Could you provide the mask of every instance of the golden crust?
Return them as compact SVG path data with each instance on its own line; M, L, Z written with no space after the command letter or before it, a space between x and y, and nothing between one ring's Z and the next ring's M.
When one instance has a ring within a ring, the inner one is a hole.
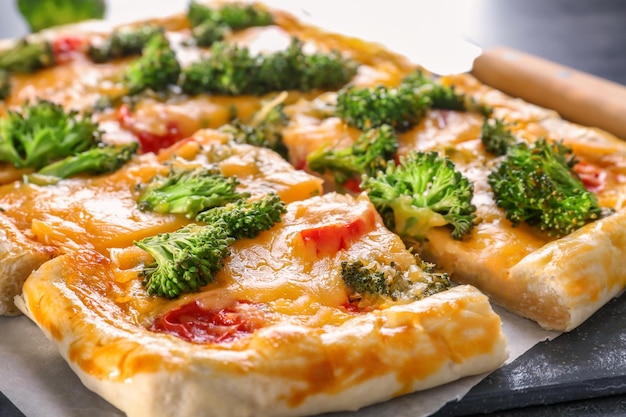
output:
M0 315L16 315L21 313L14 304L14 297L21 293L22 285L32 271L53 257L55 250L28 239L22 233L8 218L0 213Z

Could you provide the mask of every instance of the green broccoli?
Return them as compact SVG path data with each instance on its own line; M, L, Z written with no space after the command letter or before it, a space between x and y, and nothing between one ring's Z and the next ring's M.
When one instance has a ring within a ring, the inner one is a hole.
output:
M497 156L505 155L510 147L515 144L518 140L507 127L508 124L501 119L494 119L492 123L489 118L485 118L482 125L480 139L485 148L486 151Z
M181 71L181 67L172 48L165 34L157 31L148 41L142 52L142 56L127 67L124 72L122 78L129 94L137 94L147 89L159 92L167 90L169 86L177 84Z
M488 176L488 182L493 191L497 206L504 209L507 217L515 227L524 222L535 226L551 235L560 236L566 235L581 227L588 222L600 218L602 211L594 194L587 190L573 168L577 161L571 150L560 142L552 143L541 137L532 146L524 142L511 145L504 159Z
M244 123L237 118L230 123L221 127L220 130L231 135L236 143L242 143L271 149L280 154L283 158L288 159L288 150L283 141L282 134L282 130L288 123L288 117L284 111L284 101L287 97L287 93L283 92L273 99L263 104L260 110L255 113L249 122Z
M227 25L211 21L207 21L199 25L192 27L191 34L196 46L203 47L208 47L217 42L221 41L229 34L231 30Z
M228 26L234 30L244 29L249 27L266 26L273 24L273 17L271 13L258 7L253 4L235 3L229 4L224 4L214 7L198 3L197 1L192 1L189 6L187 16L192 26L197 26L205 22L210 21L222 23Z
M212 46L210 56L195 62L183 70L181 86L183 92L192 95L207 93L230 95L252 94L260 96L268 93L288 90L309 91L315 89L330 89L339 88L350 80L356 73L356 64L337 53L327 53L305 54L302 49L303 45L299 39L293 38L289 47L285 50L274 53L252 55L247 47L218 41Z
M270 13L251 4L224 4L217 7L212 7L192 1L189 6L187 13L188 19L192 28L192 35L198 46L209 46L216 42L221 40L232 30L238 30L250 27L261 26L266 26L273 23L273 17Z
M17 5L20 12L30 27L31 31L35 32L50 27L72 23L90 19L103 19L106 9L106 0L17 0Z
M37 170L59 159L74 155L92 148L100 142L101 132L97 124L87 115L81 115L75 111L67 111L60 105L43 100L30 104L24 105L21 110L7 110L7 117L0 119L0 161L11 163L18 168L31 168Z
M415 90L408 86L388 87L380 85L372 88L351 86L339 91L337 95L336 114L350 125L363 130L379 127L385 124L390 125L398 131L405 131L418 124L425 115L431 104L429 97L425 95L416 94Z
M0 69L12 73L20 73L27 74L35 72L41 69L51 67L55 65L55 58L52 46L49 42L44 40L38 41L30 41L23 39L10 48L0 52Z
M132 141L131 143L119 145L106 145L102 143L97 146L90 149L57 161L40 169L37 174L52 176L60 178L68 178L82 173L97 174L102 174L115 171L120 168L125 164L137 153L138 147L138 143Z
M472 204L473 192L473 184L457 170L451 160L433 151L429 152L413 152L400 158L400 164L390 163L386 170L378 172L375 176L365 176L360 187L368 193L369 197L380 213L386 226L405 239L422 240L430 229L437 226L449 226L452 230L451 234L454 239L461 239L473 230L476 207Z
M183 214L188 218L194 218L201 212L210 208L218 207L243 198L248 195L237 192L236 188L239 183L235 177L224 177L217 168L201 167L189 170L180 168L172 168L166 176L157 175L146 186L138 200L138 206L140 210L167 213Z
M358 296L377 296L388 297L395 301L403 299L410 301L418 300L439 292L449 289L451 285L449 277L446 273L437 273L433 271L433 265L425 262L418 258L418 263L422 273L415 271L401 271L393 261L389 266L374 261L366 265L360 260L349 262L345 261L341 263L341 277L348 288Z
M335 150L336 149L321 148L308 155L307 162L309 169L323 174L327 171L331 172L337 185L341 186L351 179L359 180L363 174L373 176L377 171L386 169L388 162L395 157L398 147L398 139L395 130L389 125L383 125L377 128L370 129L362 133L352 145L346 148Z
M0 101L4 100L10 95L11 87L11 77L9 72L5 70L0 69Z
M228 235L236 239L247 238L253 238L259 235L259 233L265 230L269 230L273 225L281 220L281 215L286 212L286 207L284 203L277 194L271 193L257 201L251 202L242 199L222 206L213 208L199 213L195 220L206 223L213 224L221 219L225 221L227 225Z
M284 203L273 193L254 203L243 200L203 212L200 217L208 224L203 225L191 224L171 233L162 234L136 242L134 244L154 256L154 262L145 266L142 273L148 293L171 298L176 297L183 293L197 291L200 287L213 281L216 273L222 269L226 258L230 255L230 245L236 240L247 237L255 237L264 230L268 230L276 223L281 221L281 216L285 211Z
M212 282L216 273L224 266L225 259L230 255L229 245L235 241L229 236L224 221L208 225L191 224L171 233L165 233L149 237L133 243L154 257L154 262L145 266L141 274L148 293L171 298L177 297L182 294L196 291L202 286Z
M443 85L433 78L427 75L422 70L417 70L406 76L401 80L401 85L413 88L418 94L425 95L430 99L432 108L461 111L473 111L478 112L484 115L487 115L492 111L488 106L477 103L473 98L461 93L456 92L454 86L447 86Z
M165 33L162 27L151 24L145 24L137 27L126 26L117 29L99 44L91 44L88 50L88 55L94 62L101 63L128 56L141 54L148 41L155 35L161 33Z
M339 91L334 113L350 125L363 130L385 124L389 124L399 131L409 130L420 122L430 108L463 111L476 111L487 116L492 110L487 106L476 103L474 99L463 94L456 93L453 87L444 86L418 69L404 77L398 86L392 87L380 85L373 87L362 87L350 86Z

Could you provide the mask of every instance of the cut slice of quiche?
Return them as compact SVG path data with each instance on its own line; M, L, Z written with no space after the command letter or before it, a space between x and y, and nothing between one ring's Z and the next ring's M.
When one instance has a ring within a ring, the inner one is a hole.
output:
M280 222L254 239L243 238L232 244L230 256L213 281L196 292L173 299L150 296L143 285L141 273L152 256L135 246L113 250L110 257L87 250L57 257L40 268L27 281L17 305L42 328L86 386L130 416L251 416L295 416L354 409L497 368L507 357L500 319L492 310L487 298L471 286L439 286L440 275L429 273L397 236L386 229L372 204L364 197L355 198L332 193L289 204ZM394 291L372 293L353 280L380 274L396 286ZM357 271L345 266L359 264Z

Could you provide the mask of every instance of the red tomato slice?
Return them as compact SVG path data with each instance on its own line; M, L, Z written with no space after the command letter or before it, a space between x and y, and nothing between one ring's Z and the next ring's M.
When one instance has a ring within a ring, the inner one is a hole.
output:
M166 132L160 135L138 129L129 107L126 105L121 105L117 112L117 118L121 126L131 132L136 136L141 147L142 152L158 152L160 149L167 148L185 137L179 127L175 122L171 121L167 122L166 127Z
M52 40L52 48L56 64L62 64L71 61L78 55L83 53L87 45L87 41L85 38L77 36L62 36Z
M227 307L218 309L206 309L199 301L194 301L171 311L156 319L149 330L170 334L193 343L225 343L234 341L250 334L263 326L264 320L258 305L245 301L238 301Z
M300 234L306 246L309 247L314 246L316 254L334 254L341 250L347 249L351 243L370 231L374 229L376 220L374 210L366 210L362 215L348 221L332 223L308 229L302 230Z
M596 193L601 192L605 188L606 182L607 172L600 167L584 162L580 162L573 166L574 171L578 174L586 188L590 191Z

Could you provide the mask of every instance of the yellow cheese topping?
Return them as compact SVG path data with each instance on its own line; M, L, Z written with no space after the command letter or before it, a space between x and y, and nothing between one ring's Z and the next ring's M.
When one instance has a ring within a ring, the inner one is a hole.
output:
M147 183L158 173L166 173L168 161L174 161L178 164L192 166L216 164L225 176L236 176L241 182L241 191L259 197L273 190L286 202L303 199L321 193L321 180L293 168L278 155L266 149L227 143L228 136L215 131L200 131L192 139L158 155L144 154L118 171L107 175L63 180L53 185L41 186L21 181L0 187L0 204L6 216L14 220L18 228L33 236L41 243L60 247L67 251L89 248L105 253L108 248L125 247L134 241L159 233L176 230L189 222L184 216L162 215L142 211L137 207L138 185Z

